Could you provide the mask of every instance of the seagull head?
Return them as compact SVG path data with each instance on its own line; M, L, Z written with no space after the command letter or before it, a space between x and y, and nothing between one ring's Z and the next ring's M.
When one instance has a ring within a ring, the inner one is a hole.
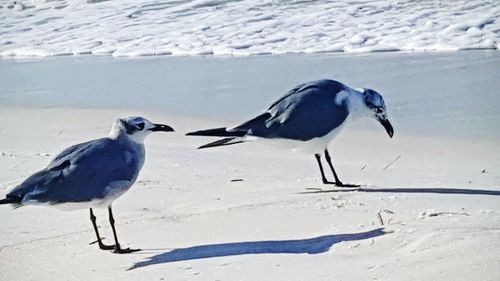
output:
M394 131L392 126L387 117L386 108L384 101L381 95L377 92L371 89L363 89L362 91L364 106L365 104L367 114L371 117L377 120L385 129L391 139L393 137Z
M175 131L170 126L162 124L156 124L151 122L145 118L137 116L132 116L117 119L111 129L109 137L115 139L121 136L125 136L130 140L137 143L142 143L147 135L153 132L160 132L158 131L168 132Z

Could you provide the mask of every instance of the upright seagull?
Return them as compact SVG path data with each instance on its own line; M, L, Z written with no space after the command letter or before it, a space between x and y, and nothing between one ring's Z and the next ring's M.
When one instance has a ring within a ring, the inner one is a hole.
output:
M253 138L268 139L276 141L280 139L280 144L286 143L290 147L314 154L320 170L323 183L346 187L353 187L358 185L346 184L341 182L333 166L327 147L330 142L341 130L347 121L359 117L372 117L382 124L391 138L394 132L391 124L387 119L385 103L381 95L375 91L370 89L355 90L339 82L332 80L320 80L298 85L274 103L260 115L242 124L232 128L218 128L191 132L186 135L226 137L199 147L199 149L241 143ZM321 160L322 151L335 179L335 182L329 182L325 176Z
M108 137L94 140L72 146L64 150L52 160L46 168L30 176L0 200L0 204L12 204L16 207L33 204L39 204L73 208L90 208L90 216L100 249L107 250L112 250L116 253L128 253L137 251L140 249L121 248L117 237L112 210L112 202L126 192L134 183L145 160L144 139L149 133L159 131L174 131L170 126L159 124L154 124L142 117L129 117L119 119L114 123ZM107 207L114 237L115 245L104 245L97 229L96 219L92 207Z

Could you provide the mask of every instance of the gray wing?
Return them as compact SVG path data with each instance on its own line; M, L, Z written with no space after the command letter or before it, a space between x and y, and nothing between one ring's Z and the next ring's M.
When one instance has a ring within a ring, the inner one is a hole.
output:
M340 92L345 89L344 85L336 81L330 80L320 80L313 82L300 85L291 90L287 94L271 105L265 113L233 129L236 130L248 130L250 136L251 135L268 138L283 138L306 141L315 138L324 136L344 122L348 115L346 104L337 105L335 101L336 95Z
M28 201L47 202L52 204L66 202L82 202L104 198L112 191L109 187L115 182L130 182L129 186L134 182L143 163L143 151L135 147L128 146L117 141L105 138L80 144L67 148L53 159L46 168L32 175L7 195L8 198L16 198L20 201Z

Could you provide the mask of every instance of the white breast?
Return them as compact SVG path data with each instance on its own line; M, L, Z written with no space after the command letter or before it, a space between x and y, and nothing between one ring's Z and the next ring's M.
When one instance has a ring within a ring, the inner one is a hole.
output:
M305 141L287 139L275 138L263 138L251 136L245 137L245 141L254 141L268 145L283 149L286 149L302 153L311 154L322 153L326 149L328 145L340 132L345 124L342 125L333 130L325 136Z

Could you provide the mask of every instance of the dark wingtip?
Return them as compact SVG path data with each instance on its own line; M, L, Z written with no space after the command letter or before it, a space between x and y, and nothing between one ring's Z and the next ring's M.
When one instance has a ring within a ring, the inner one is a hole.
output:
M225 138L206 144L201 146L196 149L202 149L214 147L231 145L240 143L244 142L244 140L240 140L235 137L227 137L229 138Z
M0 200L0 205L5 204L20 204L21 202L22 201L16 198L13 198L7 197L5 198Z
M216 128L196 131L187 133L186 136L205 136L224 137L228 137L241 136L244 134L241 132L228 132L226 127L222 127L220 128Z

